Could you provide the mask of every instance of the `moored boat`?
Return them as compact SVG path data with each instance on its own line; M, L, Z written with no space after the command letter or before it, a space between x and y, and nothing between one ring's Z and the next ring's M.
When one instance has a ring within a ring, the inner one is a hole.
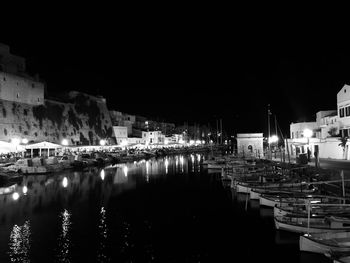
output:
M329 216L322 218L316 218L311 220L307 218L303 217L294 217L282 216L278 216L273 218L274 220L276 229L282 230L299 233L309 233L332 232L339 232L349 230L350 232L350 219L348 218Z
M305 234L300 236L299 243L300 250L303 251L318 253L324 254L328 253L332 250L332 253L336 252L350 252L350 231L345 231L343 232L331 232L319 233Z

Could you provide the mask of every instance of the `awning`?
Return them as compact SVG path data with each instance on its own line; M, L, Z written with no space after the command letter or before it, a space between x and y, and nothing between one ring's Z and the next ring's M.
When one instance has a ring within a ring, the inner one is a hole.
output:
M49 142L45 141L43 142L37 143L28 145L24 148L29 149L55 149L62 148L62 146L58 144L56 144Z

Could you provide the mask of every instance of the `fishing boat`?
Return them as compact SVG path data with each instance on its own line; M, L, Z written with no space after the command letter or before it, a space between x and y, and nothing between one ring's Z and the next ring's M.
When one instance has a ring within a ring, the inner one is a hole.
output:
M323 218L316 218L312 219L303 217L301 217L275 216L274 219L276 229L282 230L299 233L309 233L332 232L339 232L343 231L350 230L350 219L346 218L331 216L327 216Z
M350 256L348 255L344 256L340 256L334 259L333 262L334 263L350 263Z
M300 235L299 244L300 251L312 252L317 253L326 254L332 251L332 253L336 252L340 252L342 253L346 252L350 252L350 231L346 231L342 232L334 232L316 233Z
M5 167L4 168L5 170L10 171L17 172L25 174L42 174L47 173L49 172L47 168L43 163L41 158L32 158L34 159L28 158L23 158L16 161L15 164Z
M338 197L328 196L313 196L313 198L317 198L319 200L310 200L310 214L313 216L322 216L333 215L346 216L350 215L350 204L343 204L339 203L342 199ZM276 204L274 207L274 216L284 216L288 215L307 216L308 212L308 204L307 203L303 204L293 204L289 206L285 205Z

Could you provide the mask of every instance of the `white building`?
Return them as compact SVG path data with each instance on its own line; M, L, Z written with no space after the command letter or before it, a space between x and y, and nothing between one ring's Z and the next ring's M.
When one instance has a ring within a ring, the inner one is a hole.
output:
M127 127L121 126L113 126L114 133L116 138L116 142L118 145L121 144L127 144L128 142L128 134Z
M128 145L144 144L145 144L145 140L143 138L135 137L128 137Z
M314 132L317 130L318 126L317 127L317 122L302 122L298 123L294 123L290 124L290 136L292 139L297 138L303 138L305 129L308 129L314 131L313 133L313 137L317 137L316 134L318 133Z
M142 133L142 137L144 140L146 145L151 144L164 144L165 140L165 135L163 135L161 131L143 131Z
M337 97L338 120L339 126L340 136L344 137L348 137L350 134L349 129L350 131L350 86L346 85L344 85L342 89L338 92Z
M237 136L237 153L245 156L249 155L257 157L263 157L263 133L238 133Z
M309 125L304 125L304 123L292 123L290 127L291 133L291 139L287 140L291 156L297 156L301 153L307 153L307 149L309 149L312 157L318 152L320 158L324 158L345 159L350 160L349 141L344 148L339 145L341 137L350 137L350 86L345 84L337 94L337 110L319 111L316 115L316 122ZM313 132L313 136L309 139L304 137L302 132L300 136L296 136L296 134L300 135L300 131L304 128L310 128Z

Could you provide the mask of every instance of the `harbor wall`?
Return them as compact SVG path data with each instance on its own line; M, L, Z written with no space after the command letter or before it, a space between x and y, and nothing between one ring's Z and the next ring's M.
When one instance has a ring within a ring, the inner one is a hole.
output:
M30 142L48 141L56 143L61 143L62 139L67 139L70 145L94 145L99 144L100 139L109 139L112 144L113 131L112 124L108 109L104 98L96 97L84 93L72 91L66 94L63 101L49 100L45 99L43 105L36 105L19 102L4 100L0 100L0 140L9 142L13 138L23 139L25 138Z

